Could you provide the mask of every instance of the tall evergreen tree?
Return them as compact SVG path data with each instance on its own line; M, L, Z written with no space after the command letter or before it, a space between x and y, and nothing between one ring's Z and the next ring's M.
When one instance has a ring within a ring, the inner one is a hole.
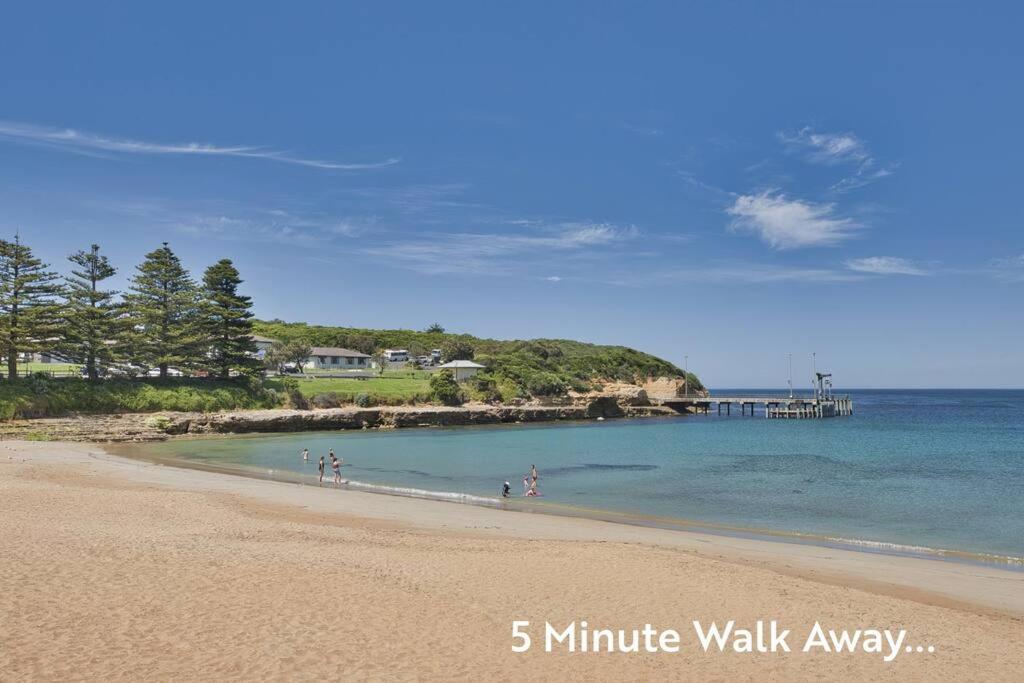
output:
M201 325L206 337L205 342L209 347L207 364L211 373L222 378L227 378L233 369L244 373L256 372L262 365L255 355L257 350L252 335L252 298L238 294L238 288L242 281L237 270L230 259L222 259L205 271L202 288Z
M197 289L189 274L166 242L161 247L147 254L143 263L137 267L124 300L125 308L133 328L130 334L129 354L137 364L149 368L158 367L160 378L166 378L170 367L191 367L201 362L202 348L202 333L197 328Z
M124 326L120 316L120 308L114 300L117 291L101 289L100 284L118 272L100 252L100 245L93 244L88 252L81 250L67 257L76 267L66 279L63 337L61 348L61 356L72 362L83 364L89 380L96 380L102 370L113 364L119 351L119 343Z
M57 318L59 308L56 299L61 290L56 274L48 270L49 266L34 256L30 248L20 242L20 238L16 235L13 242L0 239L0 351L6 356L9 380L17 378L19 354L52 349L58 329Z

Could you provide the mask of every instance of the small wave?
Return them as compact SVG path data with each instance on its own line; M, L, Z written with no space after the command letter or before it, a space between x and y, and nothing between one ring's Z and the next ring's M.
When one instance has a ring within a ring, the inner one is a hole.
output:
M547 468L540 474L547 476L571 473L585 471L650 471L658 469L658 465L644 464L613 464L591 463L583 463L585 464Z
M348 488L368 492L451 502L455 502L478 505L495 506L500 503L500 499L457 492L440 491L406 487L400 487L366 483L365 482L349 481L344 485Z
M971 559L989 564L1000 564L1024 569L1024 558L1015 556L970 552L905 544L841 537L820 537L814 535L788 532L789 534L803 538L818 539L831 543L899 554L905 554L939 556L954 558Z

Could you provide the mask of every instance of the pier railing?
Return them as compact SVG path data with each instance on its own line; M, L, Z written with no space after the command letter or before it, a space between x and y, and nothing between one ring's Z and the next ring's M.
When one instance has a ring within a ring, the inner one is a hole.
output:
M714 404L719 415L731 415L732 406L739 406L742 415L748 414L755 417L755 411L762 412L766 419L804 419L848 416L853 414L853 402L849 396L837 397L801 397L717 396L683 396L685 397L651 398L652 403L674 408L681 411L708 414Z

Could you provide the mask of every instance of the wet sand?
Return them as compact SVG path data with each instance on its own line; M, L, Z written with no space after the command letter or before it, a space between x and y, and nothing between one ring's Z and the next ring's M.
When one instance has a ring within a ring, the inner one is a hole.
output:
M0 447L0 679L277 678L612 678L947 678L988 680L1016 678L1024 663L1024 573L958 563L624 525L288 484L154 465L111 456L84 444L7 442ZM543 652L543 622L563 627L581 618L593 628L676 628L682 636L681 652L649 654ZM749 628L758 619L775 619L792 631L790 654L705 653L699 648L691 622L730 621ZM908 645L934 646L935 653L902 652L889 664L879 654L799 652L815 620L827 629L906 628ZM525 654L512 653L511 621L530 620L535 647Z

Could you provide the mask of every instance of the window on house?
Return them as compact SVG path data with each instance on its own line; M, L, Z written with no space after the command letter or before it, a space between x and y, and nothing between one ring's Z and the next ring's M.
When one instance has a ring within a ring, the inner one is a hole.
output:
M340 360L339 357L335 356L331 358L331 363L334 365L338 365Z

